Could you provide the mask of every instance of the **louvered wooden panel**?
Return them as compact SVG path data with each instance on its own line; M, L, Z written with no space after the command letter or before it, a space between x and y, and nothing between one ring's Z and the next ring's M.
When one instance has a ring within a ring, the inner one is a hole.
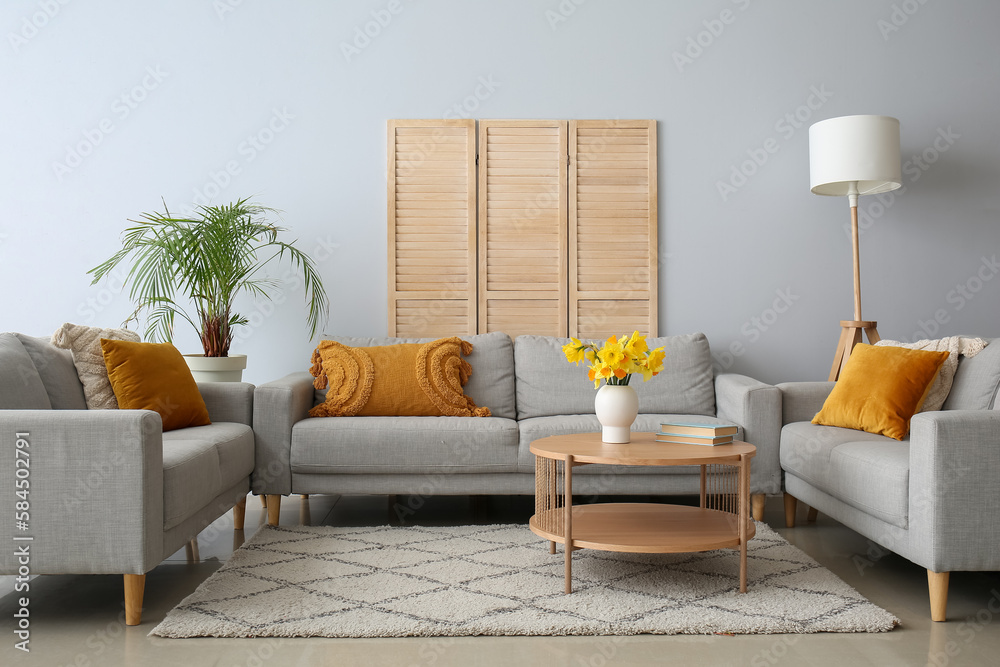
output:
M475 124L473 120L393 120L388 123L388 262L389 311L388 330L389 336L429 336L476 333Z
M657 335L657 182L655 121L595 121L569 121L569 330L571 336L593 338L636 331L650 335Z
M396 302L396 330L391 335L402 337L444 337L464 333L468 322L467 302L460 300L430 299L416 299L398 298Z
M656 335L656 332L642 326L650 321L650 300L596 299L581 299L576 302L576 307L572 318L577 325L576 337L586 340L605 340L612 335L619 336L637 330L644 335Z
M513 337L524 334L563 336L565 320L561 315L560 301L556 299L498 299L487 301L486 310L488 318L486 331L502 331Z
M565 336L567 332L567 250L566 201L567 126L565 121L534 121L482 120L479 126L479 332L503 331L512 336L528 333Z

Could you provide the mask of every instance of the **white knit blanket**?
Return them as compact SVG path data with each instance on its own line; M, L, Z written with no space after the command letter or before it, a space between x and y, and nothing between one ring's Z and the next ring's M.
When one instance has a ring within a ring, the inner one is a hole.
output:
M988 343L985 339L959 336L953 336L940 339L928 340L920 340L913 343L905 343L889 340L882 340L875 344L879 346L891 346L930 351L948 351L950 354L944 362L919 412L940 410L948 396L950 392L959 361L959 355L971 358L984 349Z

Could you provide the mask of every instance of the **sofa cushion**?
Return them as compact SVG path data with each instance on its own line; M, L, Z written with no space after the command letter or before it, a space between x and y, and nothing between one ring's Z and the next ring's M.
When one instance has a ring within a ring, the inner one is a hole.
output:
M508 334L499 332L484 334L458 336L463 340L473 343L473 351L465 358L473 370L463 392L473 400L477 406L489 408L493 417L515 419L514 357L513 344ZM324 339L335 341L350 347L368 347L407 343L423 343L437 340L432 338L351 337L342 336L324 336ZM316 405L325 400L325 390L317 390Z
M88 409L118 409L118 404L109 380L101 348L101 339L108 339L138 342L140 338L138 334L126 329L115 329L91 327L66 323L53 333L51 341L56 347L71 350L78 376L83 385Z
M372 416L490 416L490 408L476 406L474 400L464 394L464 388L472 373L472 366L462 357L469 355L473 348L472 344L457 337L448 337L421 344L402 344L353 348L331 340L322 340L313 353L310 372L315 378L314 387L327 389L325 401L308 411L311 417Z
M795 422L782 428L780 443L780 460L782 469L859 510L902 528L907 528L908 508L909 440L899 441L883 436L856 430L814 425L807 422Z
M995 339L974 357L960 359L949 395L943 406L943 410L983 410L991 407L1000 408L995 401L1000 383L1000 339Z
M164 530L169 530L200 510L219 494L238 483L242 479L248 478L254 467L254 438L252 428L243 424L221 422L215 424L175 430L163 434L163 466Z
M53 409L62 409L83 410L87 408L83 387L74 364L72 353L68 350L59 349L50 343L49 337L41 338L15 333L31 358L44 386Z
M101 345L109 379L120 409L146 409L156 411L161 415L163 432L171 431L192 426L203 426L211 423L206 405L199 391L190 369L180 352L170 343L148 343L103 339Z
M514 346L518 419L560 415L593 414L595 390L588 380L586 367L568 363L561 349L570 339L542 336L526 335L517 337ZM640 413L714 416L716 410L712 361L708 342L703 333L645 339L649 349L664 347L664 371L647 382L642 382L640 377L634 377L631 383L638 396Z
M909 422L926 398L944 362L951 354L947 351L930 351L892 347L878 347L866 344L857 344L854 348L837 381L819 413L812 419L812 423L861 430L902 440L909 433Z
M41 378L28 353L17 336L11 333L0 333L0 409L51 409L51 404Z
M599 431L601 426L595 415L558 415L525 419L518 422L520 437L518 457L518 471L533 473L535 469L535 456L530 451L530 445L535 440L553 435L572 433L582 433ZM676 473L692 473L690 466L641 466L625 467L594 464L580 467L574 474L602 474L610 468L621 468L616 472L669 474ZM690 416L673 414L639 414L631 430L639 432L656 432L660 430L660 423L668 421L691 421ZM704 416L696 418L699 423L718 424L732 423L717 418ZM741 439L744 431L740 428L734 439Z
M511 472L516 470L518 438L517 424L512 420L493 417L340 417L335 419L306 419L295 424L292 430L290 464L293 473L308 474L376 473L462 473Z

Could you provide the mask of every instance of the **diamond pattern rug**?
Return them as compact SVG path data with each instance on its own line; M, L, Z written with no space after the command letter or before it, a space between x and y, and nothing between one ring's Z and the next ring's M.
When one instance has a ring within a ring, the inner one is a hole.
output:
M875 605L761 522L749 545L748 593L738 594L738 551L727 549L693 554L631 554L584 550L573 553L573 594L564 594L564 557L561 545L553 556L546 543L522 524L449 527L263 527L216 572L166 616L150 634L165 637L376 637L496 635L596 635L750 633L878 632L892 630L900 620Z

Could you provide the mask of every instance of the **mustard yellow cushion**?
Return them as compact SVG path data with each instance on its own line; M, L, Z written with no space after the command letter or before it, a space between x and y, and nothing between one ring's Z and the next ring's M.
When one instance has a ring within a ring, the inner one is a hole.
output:
M171 343L160 344L101 339L101 348L112 389L121 409L146 409L156 411L161 415L163 431L211 424L207 408L188 367L181 354Z
M818 414L813 419L811 423L857 429L901 440L908 435L910 419L920 408L949 353L915 350L896 347L877 347L859 343L854 349L835 386Z
M310 372L315 377L314 386L318 389L328 388L325 402L309 410L312 417L340 416L490 416L489 408L478 408L472 399L464 395L463 389L472 371L471 365L461 357L472 352L472 344L452 336L422 344L406 344L361 348L349 347L334 341L322 341L314 352Z

